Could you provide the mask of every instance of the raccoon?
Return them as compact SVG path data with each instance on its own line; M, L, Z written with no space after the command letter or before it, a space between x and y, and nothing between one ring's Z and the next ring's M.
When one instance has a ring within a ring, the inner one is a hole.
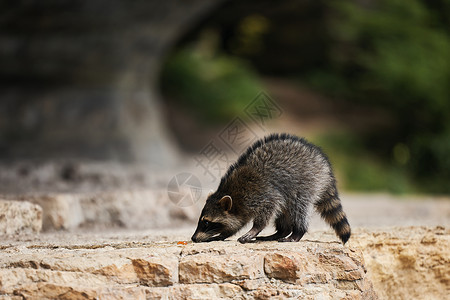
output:
M320 148L301 138L288 134L272 134L256 142L246 150L228 170L221 180L218 189L208 197L199 219L197 228L192 237L192 242L205 242L223 240L233 235L249 222L253 220L253 227L237 240L242 243L252 242L256 240L270 241L275 240L283 242L298 242L308 230L309 214L313 207L334 230L344 244L349 240L351 231L346 215L343 210L336 186L336 181L329 160ZM256 237L267 225L273 216L275 220L276 233L262 237Z

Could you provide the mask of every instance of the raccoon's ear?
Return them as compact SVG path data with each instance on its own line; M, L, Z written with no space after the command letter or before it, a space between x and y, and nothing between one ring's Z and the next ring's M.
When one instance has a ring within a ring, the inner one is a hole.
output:
M230 211L232 206L232 198L229 196L227 195L223 197L218 202L221 207L226 211Z

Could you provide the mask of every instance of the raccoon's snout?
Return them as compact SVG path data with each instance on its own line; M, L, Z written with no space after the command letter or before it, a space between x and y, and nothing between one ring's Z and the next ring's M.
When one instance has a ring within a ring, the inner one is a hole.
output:
M203 238L201 231L199 234L199 231L196 231L191 238L191 240L195 243L203 242L204 240L204 236Z
M211 241L214 237L215 236L212 236L203 232L199 231L200 232L195 232L191 239L192 241L196 243L203 242L207 242Z

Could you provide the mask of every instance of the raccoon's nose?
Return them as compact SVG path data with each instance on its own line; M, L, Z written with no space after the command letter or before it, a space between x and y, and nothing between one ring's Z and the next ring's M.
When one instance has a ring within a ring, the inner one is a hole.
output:
M196 236L194 234L191 239L193 242L198 242L198 240Z

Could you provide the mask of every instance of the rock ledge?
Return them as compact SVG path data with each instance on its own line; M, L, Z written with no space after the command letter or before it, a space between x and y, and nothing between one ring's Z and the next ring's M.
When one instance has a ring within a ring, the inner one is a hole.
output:
M30 243L26 245L4 245L0 265L0 297L4 297L83 299L216 299L225 298L248 299L298 298L305 299L377 299L372 286L366 275L363 256L360 250L343 246L336 242L317 243L313 242L287 243L268 242L242 245L235 241L215 242L204 244L179 244L175 242L112 242L106 243L69 245L45 243Z

